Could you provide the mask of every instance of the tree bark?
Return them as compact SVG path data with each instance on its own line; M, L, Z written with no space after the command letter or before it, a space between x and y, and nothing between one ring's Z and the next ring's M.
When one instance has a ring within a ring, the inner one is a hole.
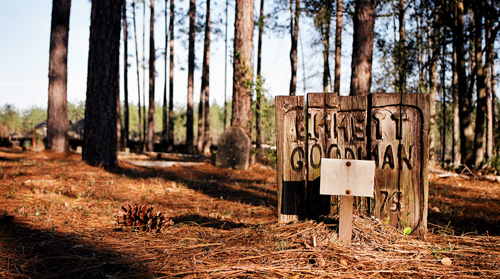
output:
M466 57L465 53L464 38L464 18L463 20L464 9L463 0L458 0L456 4L456 21L453 32L453 43L456 49L457 61L456 67L457 71L458 79L459 112L460 126L460 139L461 161L465 164L472 165L472 161L473 157L471 148L474 143L474 138L472 120L473 110L472 93L468 89L465 61Z
M429 51L430 55L429 66L429 85L430 103L430 107L429 114L430 112L429 143L429 160L432 164L437 161L436 148L436 135L435 131L436 121L436 97L438 90L438 74L437 67L440 48L439 40L440 36L440 31L441 27L439 23L439 19L440 9L438 8L433 11L432 36L430 39L430 47Z
M189 42L188 65L188 74L187 97L187 102L186 125L186 149L189 154L193 153L193 121L194 123L193 114L193 98L194 84L193 80L194 78L195 56L195 29L196 7L196 0L190 0L189 11Z
M174 30L175 4L175 0L170 0L170 11L169 34L170 38L169 41L170 54L169 61L169 110L168 108L169 117L167 129L168 138L167 145L167 151L172 151L174 144L174 113L173 109L174 105L173 101L174 89Z
M47 139L48 149L54 152L62 153L68 151L68 130L69 128L67 106L67 63L68 45L69 23L71 4L71 0L54 0L52 10L50 45L49 72L48 104L47 115Z
M126 6L126 1L124 1L122 7L123 29L123 33L124 53L123 57L124 57L123 75L124 83L123 82L124 90L124 124L123 131L121 135L123 148L127 148L128 144L129 136L129 116L128 83L128 36Z
M154 122L155 100L155 60L156 60L154 36L154 0L151 0L150 13L150 36L149 51L150 49L149 58L149 101L148 118L147 141L147 151L154 151Z
M291 45L290 55L291 71L291 77L289 91L289 95L292 96L296 95L297 70L297 47L299 26L300 6L300 0L294 0L296 1L290 0L290 23ZM295 8L294 4L295 2Z
M209 101L210 93L210 43L211 23L210 8L210 0L207 0L206 16L204 50L205 48L204 56L203 69L205 73L203 75L204 82L201 83L204 88L204 130L203 143L202 154L210 154L210 99Z
M256 93L255 114L255 118L256 136L255 140L256 144L256 150L260 149L261 145L261 136L260 119L261 107L262 91L263 81L261 73L262 55L262 42L264 23L264 0L260 0L260 13L258 23L258 39L257 62L257 80Z
M331 1L325 1L324 13L321 24L322 28L323 46L323 92L328 92L328 85L330 80L331 80L329 63L330 43L330 35L331 15L332 11L331 6Z
M138 136L139 146L141 146L141 142L143 141L142 132L142 123L141 94L139 66L138 42L137 35L136 20L135 5L135 1L132 1L133 21L134 34L136 65L137 84L138 100Z
M474 17L475 37L474 41L475 49L475 57L477 81L476 87L477 91L476 121L475 126L474 149L474 166L477 170L481 167L484 161L485 147L485 130L486 110L487 102L485 76L484 66L483 62L482 37L483 26L482 21L483 17L479 7L477 7L474 12Z
M231 125L243 128L250 138L250 132L252 124L252 88L251 88L253 77L252 63L253 41L253 33L254 25L253 16L254 4L253 0L236 0L235 21L233 76L233 95L232 106Z
M373 44L374 34L375 12L375 0L356 0L355 6L354 23L353 47L351 70L350 96L366 95L370 93L372 74L371 72L372 68Z
M335 45L335 52L334 87L334 92L340 93L341 67L341 56L342 38L343 4L343 0L337 0L336 24Z
M452 93L453 99L453 131L452 154L452 160L454 168L458 168L460 164L460 155L459 142L460 128L458 96L458 76L456 68L457 63L457 59L456 50L453 46L453 61L452 65L453 79Z
M168 136L167 132L168 120L168 115L167 92L167 73L168 57L167 53L168 39L168 10L167 8L168 0L165 0L165 8L164 12L165 22L165 37L164 70L164 88L163 97L162 120L162 151L166 151Z
M121 6L124 0L93 0L92 4L88 62L88 69L84 132L84 143L82 157L86 162L92 165L117 165L116 100L119 90L118 78L119 72L119 48L121 17Z

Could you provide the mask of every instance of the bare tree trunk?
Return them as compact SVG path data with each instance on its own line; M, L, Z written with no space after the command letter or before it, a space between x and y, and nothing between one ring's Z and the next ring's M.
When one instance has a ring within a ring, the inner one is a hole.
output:
M256 140L256 150L260 149L261 145L261 136L260 119L261 107L262 91L263 81L261 73L262 55L262 42L264 23L265 18L264 17L264 0L260 0L260 14L258 22L258 39L257 62L257 80L256 93L255 114Z
M85 111L84 144L82 158L91 165L117 165L116 116L116 100L119 90L118 78L119 72L119 57L121 17L121 6L124 1L108 0L93 0L92 4L88 64L88 75Z
M142 128L144 141L143 141L141 149L142 151L146 151L147 138L146 119L146 110L145 112L146 105L146 101L145 97L146 87L145 89L146 83L146 69L145 50L146 44L145 46L146 16L146 0L143 0L143 30L142 37L143 49L142 47L143 53L142 59L143 77L143 91L142 89L143 95L142 94L143 99L143 103L142 112L143 117L142 122L143 126Z
M193 121L194 123L193 114L193 98L194 84L193 80L194 78L195 56L195 29L196 7L196 0L190 0L189 11L189 43L188 66L188 77L187 100L186 127L186 147L189 154L193 153Z
M436 150L436 135L435 131L436 121L436 97L438 89L438 74L437 67L440 48L439 40L440 36L440 30L439 19L440 9L436 8L433 12L433 18L432 35L430 39L430 47L429 51L430 55L429 66L429 84L430 104L430 108L429 112L430 116L429 151L429 160L431 164L436 163L437 159Z
M252 124L252 90L251 85L253 78L252 62L253 42L253 33L254 25L253 16L254 4L253 0L236 0L235 19L234 51L233 89L232 111L231 126L241 126L250 137L250 132Z
M154 122L155 100L155 60L156 60L154 36L154 0L151 0L150 13L150 42L149 47L150 51L149 56L149 102L148 119L147 142L147 151L154 151Z
M407 58L406 45L406 35L405 22L406 4L406 0L400 0L399 3L398 22L399 20L399 30L398 53L397 51L398 59L398 93L406 93L406 62Z
M116 112L116 117L115 121L116 129L116 145L117 150L122 150L121 141L121 109L120 96L120 92L121 91L117 90L116 94L116 102L115 106ZM119 71L117 77L118 88L119 88L120 80Z
M330 72L329 62L330 44L329 42L330 38L330 29L331 19L330 15L331 13L330 9L326 9L322 24L323 48L324 46L323 53L323 92L328 92L328 84L331 79ZM329 3L329 1L325 2Z
M168 120L168 115L167 92L167 67L168 57L167 53L168 39L168 11L167 7L168 3L168 0L165 0L165 8L164 12L165 22L165 37L164 70L164 90L163 97L162 120L162 151L166 151L167 142L168 136L167 132Z
M52 11L50 45L49 74L48 106L47 113L47 137L48 149L54 152L62 153L68 151L68 130L69 128L67 106L67 63L69 23L71 4L71 0L53 0Z
M460 151L459 146L460 124L459 116L458 91L458 76L456 67L457 63L457 57L455 47L453 47L453 61L452 65L453 79L453 84L452 88L453 88L452 94L453 98L453 132L452 155L452 159L454 168L458 168L460 164Z
M139 65L138 42L137 35L136 20L135 5L135 1L136 0L132 1L133 19L134 34L135 48L136 66L138 97L138 129L139 145L139 149L141 145L143 140L142 134L143 136L142 129L142 118L141 99L140 80Z
M175 5L175 0L170 0L170 11L169 34L170 37L169 44L170 49L169 66L169 112L167 132L168 136L167 147L167 151L172 151L174 143L174 113L173 109L174 81L174 27Z
M202 154L210 154L210 102L209 100L210 94L210 46L211 42L210 41L211 26L210 7L210 0L207 0L206 16L205 33L205 39L204 43L205 45L205 49L203 67L204 73L203 77L205 80L204 85L202 81L204 88L205 95L204 104L204 130L203 143Z
M477 170L481 167L484 161L485 145L485 126L487 98L486 93L485 73L484 68L482 51L482 34L483 28L482 19L483 17L479 7L474 12L475 42L474 40L475 48L475 56L477 80L477 95L476 118L474 144L474 166Z
M300 0L294 0L296 1L290 0L290 22L291 44L290 56L291 70L291 78L290 82L289 95L292 96L296 95L297 69L297 47L299 26L300 6ZM295 8L294 4L295 2Z
M124 84L123 82L124 90L124 126L123 131L121 136L122 140L122 144L123 148L127 148L128 144L129 136L129 116L128 83L128 36L126 6L126 1L124 1L122 6L123 28L124 55L123 53L124 60L123 73Z
M341 69L341 52L342 42L343 8L343 0L337 0L336 23L335 46L335 57L334 88L334 92L340 92Z
M373 44L374 34L375 12L375 0L356 0L355 7L354 21L353 48L351 68L350 96L366 95L370 93L371 82L372 76L371 72L372 68Z
M227 62L228 53L227 55L228 43L228 0L226 0L226 11L225 32L225 57L224 61L225 65L224 82L224 99L223 128L224 129L226 128L227 118L227 66L228 60Z
M442 77L441 75L442 91L442 123L441 146L441 165L444 169L445 164L446 144L446 124L447 120L446 115L447 117L446 109L447 111L446 102L446 76L445 78L446 72L446 45L443 39L442 52L442 62L441 71Z
M460 124L460 146L462 163L470 165L473 159L471 147L473 146L473 129L472 120L473 108L472 95L468 89L465 62L466 57L465 53L464 38L464 25L463 12L464 14L463 0L458 0L456 4L456 26L454 27L453 38L453 42L456 48L457 60L458 87Z

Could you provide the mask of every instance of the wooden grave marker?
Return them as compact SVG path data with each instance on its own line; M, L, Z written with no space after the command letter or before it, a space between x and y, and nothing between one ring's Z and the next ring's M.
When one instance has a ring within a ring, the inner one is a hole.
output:
M369 212L381 220L388 220L391 225L401 228L406 221L415 235L424 235L427 228L428 192L427 169L428 158L429 108L429 96L425 94L395 94L377 93L364 96L340 96L336 93L309 93L305 105L303 96L276 96L276 112L278 175L278 202L279 222L286 222L307 217L314 218L332 211L330 198L319 196L321 158L330 158L364 160L375 160L375 196L367 205Z

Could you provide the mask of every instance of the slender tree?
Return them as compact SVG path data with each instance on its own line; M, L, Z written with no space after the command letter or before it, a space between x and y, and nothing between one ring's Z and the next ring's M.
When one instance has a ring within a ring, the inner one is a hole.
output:
M207 0L206 14L205 33L204 48L203 67L202 82L202 86L204 93L204 118L203 145L200 153L209 154L210 152L210 103L209 99L210 93L209 88L210 90L210 35L211 31L210 14L210 0Z
M254 4L253 0L236 0L235 19L234 51L233 60L233 94L232 107L231 126L239 126L243 128L249 136L252 124L252 88L251 88L253 72L252 68L253 34L254 25L253 16Z
M194 80L195 56L195 30L196 8L196 0L190 0L189 11L189 42L188 65L188 74L187 97L187 102L186 125L186 147L189 154L193 153L193 124L194 120L193 115L193 102Z
M227 60L228 56L227 52L228 52L228 6L228 0L226 0L226 5L225 32L225 57L224 61L225 65L224 82L224 102L223 125L224 129L226 128L227 118L227 66L228 62Z
M119 47L121 20L121 7L124 0L92 0L88 66L87 87L85 111L84 142L82 158L91 165L113 165L117 164L116 101L119 90L118 78L119 72Z
M291 46L290 53L291 73L291 77L289 91L289 95L292 96L296 95L297 71L297 47L299 27L300 7L300 0L290 0L290 24Z
M262 88L263 80L261 72L262 62L262 42L264 23L265 18L264 15L264 0L260 0L260 13L258 23L258 39L257 62L257 84L256 89L255 116L256 138L255 137L256 146L256 150L260 149L261 143L261 134L260 121L262 92Z
M50 42L49 75L49 85L47 117L47 137L48 149L55 152L64 152L68 150L68 137L67 133L69 128L67 106L67 60L68 46L69 24L71 0L53 0Z
M146 104L146 97L145 99L146 93L145 95L146 89L146 53L145 55L146 49L146 39L145 41L146 35L146 0L142 0L143 4L143 16L142 49L142 58L143 80L142 94L143 102L142 111L143 119L142 117L142 122L143 140L141 150L145 151L146 149L147 139L146 120L146 110L145 112Z
M123 1L122 11L123 23L123 35L124 51L123 58L124 56L123 67L123 76L124 84L123 82L124 94L124 124L123 131L121 135L123 148L127 148L128 144L129 136L129 116L128 83L128 33L127 14L126 1Z
M164 12L165 24L165 38L164 61L164 88L163 99L162 122L162 148L166 149L167 142L168 138L167 125L168 127L168 115L167 92L167 67L168 57L167 53L168 43L168 34L169 36L168 27L168 10L167 8L168 4L168 0L165 0L165 8Z
M371 72L372 66L373 48L375 13L375 0L356 0L355 3L354 26L352 59L351 68L350 96L365 95L370 93L371 82L372 76Z
M167 129L168 138L167 145L167 151L172 151L174 143L174 113L173 109L174 105L173 106L174 84L174 28L175 6L175 0L170 0L170 6L169 37L169 45L170 51L169 56L170 54L169 61L169 110L169 119Z
M452 87L453 107L453 129L452 152L452 160L454 168L458 168L460 164L460 150L459 146L460 124L459 115L458 92L458 76L456 68L457 60L455 47L453 47L453 61L452 65L453 81Z
M140 76L139 65L138 43L137 32L136 23L135 0L133 0L132 4L133 18L134 39L135 45L136 70L137 80L138 103L138 128L139 146L142 146L141 142L143 141L142 124L142 119L141 98Z
M149 51L150 49L149 58L149 101L148 118L147 141L147 151L154 151L154 122L155 100L155 65L156 55L155 51L154 30L154 0L151 0L150 9L150 32Z
M436 126L436 97L438 90L438 72L437 68L440 49L440 39L441 27L439 22L440 8L439 4L436 4L433 11L433 20L431 29L432 35L429 42L430 46L429 53L429 84L430 104L430 108L429 115L430 113L429 153L429 158L431 162L437 161L436 154L436 138L435 131L434 127Z
M485 69L484 71L482 40L483 42L483 23L482 2L476 2L474 8L473 17L475 33L474 41L475 57L476 71L477 81L476 85L477 95L476 118L475 128L474 147L473 154L474 152L474 165L476 169L479 169L483 164L485 152L485 131L486 109L487 103Z
M342 35L343 13L343 0L337 0L336 22L335 43L335 57L334 88L334 92L340 92L341 65L341 51Z

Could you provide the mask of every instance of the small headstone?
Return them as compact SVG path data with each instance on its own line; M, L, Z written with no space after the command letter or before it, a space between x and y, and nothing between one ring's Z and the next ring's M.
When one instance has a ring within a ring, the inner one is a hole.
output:
M216 160L215 165L222 168L230 168L244 170L248 169L250 155L251 141L249 137L244 130L240 127L232 126L225 130L223 134L219 137L218 142L218 148L216 156Z

